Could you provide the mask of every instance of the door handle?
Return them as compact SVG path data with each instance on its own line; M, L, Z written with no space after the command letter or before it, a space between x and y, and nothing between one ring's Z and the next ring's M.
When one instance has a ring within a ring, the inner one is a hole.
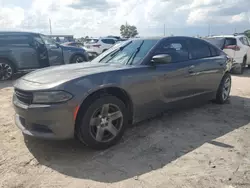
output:
M194 73L194 70L192 70L196 67L193 65L191 65L188 70L189 73Z

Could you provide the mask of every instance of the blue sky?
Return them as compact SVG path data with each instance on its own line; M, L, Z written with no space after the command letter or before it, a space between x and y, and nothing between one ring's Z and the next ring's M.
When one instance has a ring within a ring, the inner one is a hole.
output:
M119 26L127 22L136 26L141 36L154 36L163 35L164 23L166 26L166 34L183 35L193 36L196 35L204 36L208 34L208 29L210 24L211 34L230 34L235 31L240 32L250 28L250 0L21 0L0 0L0 26L1 30L20 30L40 32L47 34L49 33L49 18L52 22L52 30L53 34L73 34L77 37L86 36L98 36L114 34L119 35Z

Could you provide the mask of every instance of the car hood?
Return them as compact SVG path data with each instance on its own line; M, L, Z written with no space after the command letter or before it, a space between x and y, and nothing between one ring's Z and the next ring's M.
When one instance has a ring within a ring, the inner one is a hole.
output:
M60 45L60 47L64 50L77 51L85 51L85 49L78 47L68 46L64 45Z
M97 63L87 62L89 63L84 63L65 65L46 68L35 71L28 74L20 79L35 83L42 84L49 84L58 85L58 84L66 82L70 80L89 75L99 73L116 70L123 69L125 68L125 65L119 65L109 64Z

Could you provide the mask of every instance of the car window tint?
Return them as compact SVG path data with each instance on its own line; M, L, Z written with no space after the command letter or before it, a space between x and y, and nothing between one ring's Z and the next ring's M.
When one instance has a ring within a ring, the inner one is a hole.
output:
M249 43L246 37L243 37L244 45L250 46L249 45Z
M153 46L155 46L155 44L159 41L155 39L155 40L153 39L151 40L144 40L144 41L141 47L139 52L137 54L133 60L134 61L130 63L133 64L138 64L140 61L141 60L143 59Z
M154 54L155 55L163 54L167 54L171 56L171 62L174 63L188 60L189 54L187 46L186 40L178 39L174 39L172 40L166 40L160 44L158 48L156 50Z
M236 45L237 43L235 38L226 38L225 45L226 46L232 45Z
M219 48L219 49L223 49L225 41L225 38L219 37L215 37L213 38L207 38L203 39L205 40L211 44Z
M101 40L103 43L110 44L114 44L115 42L115 40L111 39L103 39Z
M28 39L31 39L27 36L13 35L1 35L0 38L0 45L8 45L23 46L29 46L30 40Z
M211 53L211 54L213 57L218 55L218 50L215 48L211 46L209 46Z
M189 41L190 58L193 59L199 59L209 57L211 56L211 54L208 44L207 44L204 42L200 40L193 40L193 39Z

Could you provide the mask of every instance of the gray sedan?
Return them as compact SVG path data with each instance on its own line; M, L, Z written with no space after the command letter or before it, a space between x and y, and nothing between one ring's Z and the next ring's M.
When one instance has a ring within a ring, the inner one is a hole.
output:
M228 100L231 87L231 77L229 73L229 60L224 52L203 40L189 37L168 37L166 38L150 38L130 40L117 44L90 62L82 64L63 65L39 70L26 75L18 80L15 84L15 90L13 98L13 102L16 113L16 125L21 129L23 133L31 136L49 139L66 139L76 137L85 144L96 149L105 149L117 143L122 136L129 123L134 123L151 117L163 111L187 104L214 99L218 103L223 104Z

